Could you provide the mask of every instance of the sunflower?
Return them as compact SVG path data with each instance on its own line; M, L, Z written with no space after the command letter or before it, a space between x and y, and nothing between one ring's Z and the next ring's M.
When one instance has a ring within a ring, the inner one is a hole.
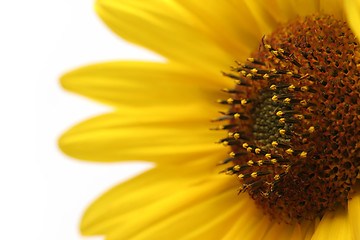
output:
M360 54L357 37L360 33L360 2L355 0L256 0L227 0L221 1L167 0L97 0L96 10L105 23L122 38L151 50L166 58L167 62L121 62L101 63L81 68L65 74L60 80L64 88L115 107L115 111L83 122L66 132L59 140L60 148L68 155L84 160L107 162L140 159L156 163L156 167L110 190L92 204L84 214L81 224L81 232L86 236L105 235L107 240L130 239L326 239L360 239L360 195L357 181L360 163L359 114L359 80ZM221 116L211 121L220 110Z

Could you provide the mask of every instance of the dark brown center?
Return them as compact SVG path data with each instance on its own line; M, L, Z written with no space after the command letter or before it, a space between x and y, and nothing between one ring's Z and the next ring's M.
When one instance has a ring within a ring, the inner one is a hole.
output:
M240 192L248 192L258 205L273 217L289 222L295 219L312 219L322 216L327 209L333 209L339 205L345 205L358 175L360 163L360 99L359 95L360 85L359 77L360 61L360 54L357 40L345 22L326 15L317 15L299 19L294 22L283 25L270 35L263 38L258 51L245 63L232 68L232 73L223 74L235 80L236 85L234 89L225 89L231 96L226 100L220 100L220 104L226 104L231 107L219 120L228 120L228 124L218 127L229 131L228 137L219 141L231 147L230 157L222 162L232 164L224 172L233 175L237 175L241 183Z

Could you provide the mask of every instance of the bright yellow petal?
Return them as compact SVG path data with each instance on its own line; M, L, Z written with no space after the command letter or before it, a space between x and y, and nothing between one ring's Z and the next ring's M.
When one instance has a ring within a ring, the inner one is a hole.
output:
M264 215L261 209L256 208L254 203L250 200L247 204L246 210L239 213L236 221L232 227L228 232L222 239L223 240L245 239L248 240L261 240L265 236L267 232L270 228L272 224L267 216Z
M348 213L351 229L354 235L354 239L360 239L360 191L359 193L360 188L358 184L355 189L355 194L349 199L348 204Z
M349 217L346 210L342 208L340 208L335 211L328 211L323 217L316 229L312 240L355 240L353 233L350 228Z
M341 19L345 19L344 15L345 15L343 3L345 1L341 0L320 0L320 11L327 14L334 15L334 17Z
M130 239L141 232L152 231L156 231L156 224L161 222L165 223L178 215L182 217L183 212L190 208L205 208L212 212L212 209L208 206L215 203L206 203L211 199L223 199L222 194L233 188L237 185L236 179L230 177L212 173L198 169L184 169L180 167L177 169L154 169L111 190L105 194L95 202L91 206L85 213L81 226L82 231L84 235L107 235L107 239ZM214 214L219 214L219 208L227 209L230 206L225 204L213 208ZM233 192L233 199L226 193L226 201L232 199L232 203L236 202L237 198L236 189ZM178 226L172 226L174 230L178 227L186 226L191 227L191 225L187 225L183 223ZM194 216L187 221L197 221ZM174 237L175 232L171 233ZM203 221L197 224L203 224ZM172 231L169 227L168 231Z
M250 215L251 211L248 206L248 203L252 204L248 196L244 195L238 196L235 188L231 188L228 190L215 196L212 196L195 205L178 212L166 219L162 220L145 230L136 235L133 239L141 240L142 239L174 239L175 235L177 239L196 240L200 239L215 240L222 239L232 225L239 217L239 212L246 215ZM115 233L111 239L117 239Z
M347 20L355 35L359 38L360 38L360 0L344 0L346 14Z
M171 105L173 106L203 102L211 103L216 101L217 97L221 94L220 89L226 87L231 87L233 83L230 79L223 76L218 68L218 74L212 75L200 71L195 68L184 67L177 64L171 63L131 62L111 62L87 66L73 71L66 74L61 78L61 82L64 88L84 95L106 103L119 106L144 107L162 105Z
M291 225L284 223L277 223L276 220L270 229L266 234L263 239L265 240L300 240L300 237L302 236L297 236L293 239L291 238L294 236L293 233L295 231L296 225Z
M315 13L319 11L319 1L309 0L277 0L281 13L285 15L288 21L289 20L293 19L299 16L304 16L309 15Z
M67 154L76 158L87 160L103 161L144 160L164 164L177 164L188 162L211 155L220 156L225 156L228 149L213 143L219 139L226 136L226 133L217 131L210 131L211 124L209 120L209 108L202 106L195 106L179 107L175 111L168 109L160 111L153 108L140 111L131 115L131 116L116 112L96 117L79 124L71 129L62 136L59 141L60 148ZM214 166L218 161L208 163ZM169 113L165 111L173 111Z
M252 11L252 4L248 5L245 1L241 0L233 1L229 1L207 0L205 5L202 1L184 0L176 0L176 2L199 20L207 29L206 33L210 38L215 40L221 48L225 49L228 53L232 55L234 60L249 55L250 51L254 50L258 45L262 36L262 22L258 22L258 13Z
M218 71L231 65L235 59L207 36L205 28L199 21L186 11L174 1L148 0L149 1L135 0L130 1L124 0L98 0L96 3L96 10L105 23L116 33L128 41L141 45L154 51L172 60L188 64L195 67L203 67L207 69L215 69Z

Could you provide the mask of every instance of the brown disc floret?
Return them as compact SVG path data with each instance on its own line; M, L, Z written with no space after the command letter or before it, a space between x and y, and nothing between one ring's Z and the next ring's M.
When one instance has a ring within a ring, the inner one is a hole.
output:
M241 183L240 192L246 192L271 216L288 221L295 219L312 219L322 216L327 209L333 209L339 205L345 205L359 172L360 158L360 112L359 83L360 55L357 40L345 22L326 15L314 15L283 25L270 35L263 38L258 51L244 63L239 63L224 75L234 80L236 85L233 89L223 89L230 94L228 99L219 101L219 103L229 105L229 111L217 120L229 121L219 128L229 130L228 136L219 142L231 147L230 156L222 162L232 164L224 172L238 177Z

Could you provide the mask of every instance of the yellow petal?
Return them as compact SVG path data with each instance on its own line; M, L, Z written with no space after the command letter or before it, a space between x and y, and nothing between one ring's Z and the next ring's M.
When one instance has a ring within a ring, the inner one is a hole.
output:
M270 229L266 234L263 239L265 240L299 240L300 238L300 236L295 236L295 238L293 239L291 238L294 236L293 233L296 227L296 225L291 225L283 223L279 223L275 222Z
M335 211L330 211L326 212L316 229L314 234L312 240L355 240L353 233L350 228L349 217L347 212L344 208L340 208Z
M294 230L292 235L290 239L289 237L289 240L309 240L312 238L314 231L315 223L312 221L303 220L300 224L296 224L294 227Z
M262 240L270 228L272 224L268 217L269 216L265 216L261 209L256 208L254 203L250 200L245 211L241 211L239 215L237 220L232 227L228 232L222 239L223 240L245 239L248 240Z
M239 217L239 213L249 215L248 213L251 212L248 207L248 203L252 204L251 200L247 195L238 196L236 189L232 188L231 189L217 195L209 197L209 198L195 205L178 212L166 219L164 219L136 235L133 239L174 239L175 235L178 239L195 240L202 239L215 240L222 239L235 220ZM114 233L110 239L117 239Z
M345 19L344 15L345 16L343 4L344 1L342 0L320 0L320 11L324 13L332 15L337 18L340 19Z
M116 33L128 41L141 45L154 51L164 56L169 59L182 62L190 65L218 71L231 65L234 59L216 43L207 36L205 28L196 18L186 11L173 0L169 1L154 0L144 1L134 0L130 1L122 0L98 0L96 3L96 10L105 23Z
M156 230L155 224L168 221L176 215L180 215L189 208L196 206L204 210L213 211L209 204L205 203L210 199L222 198L222 194L237 185L236 179L230 177L217 174L209 174L208 171L200 171L200 169L185 169L180 166L178 169L168 169L160 168L154 169L127 182L111 190L92 204L85 214L81 226L81 230L84 235L107 235L107 239L129 239L142 232L146 232L147 228L151 232ZM224 204L213 208L214 214L219 214L218 210L222 205L225 210L229 205ZM237 195L236 190L233 193L233 198L226 197L227 200L233 199L230 203L237 202ZM186 226L186 222L172 228ZM187 221L196 221L196 217L192 217ZM171 233L174 237L175 232Z
M257 35L257 43L259 44L260 40L264 35L269 34L277 27L280 21L280 17L281 15L278 10L278 4L273 0L263 0L259 1L247 0L239 1L233 0L234 4L238 4L238 8L247 9L248 8L256 20L258 26L260 30L260 35Z
M319 5L319 1L315 0L279 0L276 2L278 2L281 12L286 15L287 20L290 20L295 18L298 16L304 16L312 14L318 12L320 7Z
M344 0L345 9L346 13L347 20L355 35L359 38L360 36L360 0Z
M143 107L161 105L174 105L172 106L204 102L215 102L217 98L221 94L219 89L226 87L231 87L234 83L228 78L221 75L221 69L217 69L217 74L212 75L194 68L185 67L178 64L170 63L132 62L111 62L87 66L73 71L66 74L61 78L61 82L64 88L84 95L106 103L121 106Z
M348 204L348 211L350 226L352 231L354 235L354 239L360 239L360 191L359 193L360 188L359 185L357 185L355 194L349 199Z
M77 125L64 134L59 141L60 148L67 154L76 158L87 160L102 161L143 160L164 164L177 164L190 162L213 155L219 157L217 161L207 163L214 166L220 159L220 156L225 157L228 149L213 143L222 137L225 137L226 133L218 131L210 131L211 124L209 120L209 108L195 105L173 109L166 109L159 111L153 108L143 110L133 114L131 116L116 112L107 114L93 118Z
M253 50L257 47L262 36L262 23L258 22L258 12L253 12L251 8L246 5L244 0L230 1L207 0L205 5L202 1L184 0L175 0L179 5L183 7L198 20L206 26L206 34L208 34L209 38L213 39L224 49L233 56L233 60L248 56L251 50Z

